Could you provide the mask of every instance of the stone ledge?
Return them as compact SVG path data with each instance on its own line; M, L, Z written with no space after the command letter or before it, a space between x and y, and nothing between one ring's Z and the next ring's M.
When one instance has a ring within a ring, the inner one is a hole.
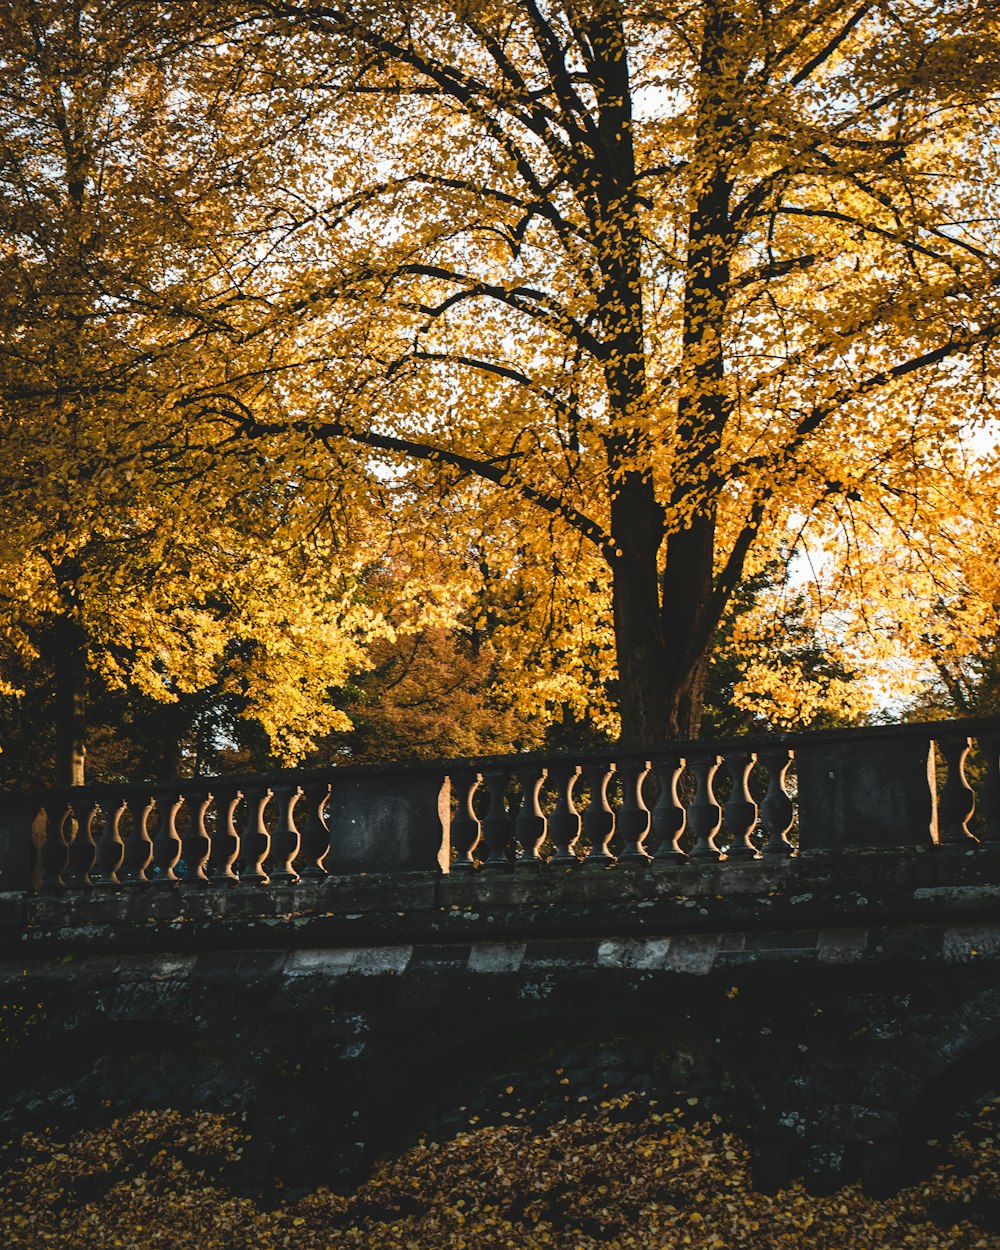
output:
M860 928L839 930L712 934L676 934L664 937L544 938L517 943L483 942L461 946L405 944L285 950L211 951L186 955L135 953L114 957L86 954L76 957L37 955L0 961L0 983L11 986L30 976L33 983L144 985L150 983L181 985L191 981L228 985L236 979L252 983L264 980L320 986L347 977L474 975L531 975L551 972L603 971L639 974L674 973L701 976L715 970L811 962L829 966L916 963L1000 964L1000 922L975 926L915 925L902 928Z
M612 870L564 869L504 870L448 876L436 872L339 876L292 885L191 889L175 886L37 895L0 895L0 951L183 951L219 949L392 946L401 944L512 943L534 938L666 937L674 935L845 931L874 926L943 923L956 927L991 919L1000 909L1000 859L994 846L968 850L948 847L928 851L818 852L783 861L670 866L622 865ZM830 938L828 963L849 957Z

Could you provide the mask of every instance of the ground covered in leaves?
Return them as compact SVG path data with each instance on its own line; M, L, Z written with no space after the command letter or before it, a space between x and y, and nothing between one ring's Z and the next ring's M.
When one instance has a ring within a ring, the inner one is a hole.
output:
M444 1143L422 1142L397 1158L384 1160L354 1194L345 1197L325 1189L263 1206L238 1192L239 1160L247 1142L238 1117L165 1111L136 1112L98 1131L81 1132L67 1139L36 1133L24 1137L0 1184L0 1244L16 1250L101 1248L187 1250L219 1248L333 1250L370 1246L393 1250L504 1250L690 1247L694 1250L808 1245L819 1250L894 1250L898 1247L1000 1250L1000 1136L994 1126L996 1107L985 1107L965 1133L942 1145L942 1159L931 1178L886 1200L869 1199L854 1186L820 1199L796 1186L771 1197L750 1190L746 1145L711 1120L698 1124L625 1096L543 1128L517 1122L472 1125Z

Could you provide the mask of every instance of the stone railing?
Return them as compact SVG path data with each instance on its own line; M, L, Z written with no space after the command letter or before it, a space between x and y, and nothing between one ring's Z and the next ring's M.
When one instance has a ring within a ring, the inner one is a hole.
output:
M491 757L424 765L332 768L324 771L89 786L0 795L0 890L216 889L243 883L266 885L357 873L528 869L545 862L572 867L775 859L814 852L869 848L920 848L1000 842L1000 718L675 744L651 750Z

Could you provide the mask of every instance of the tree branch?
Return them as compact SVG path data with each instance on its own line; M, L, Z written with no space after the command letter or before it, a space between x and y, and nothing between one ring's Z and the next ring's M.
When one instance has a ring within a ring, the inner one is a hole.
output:
M510 463L515 457L513 453L489 459L481 459L415 440L376 432L355 430L342 421L302 422L265 422L255 417L243 403L230 396L206 395L197 401L208 406L219 403L221 399L234 404L228 414L238 427L232 438L260 439L296 431L328 445L328 440L342 439L378 450L404 455L413 459L455 468L465 475L480 478L520 496L562 520L595 546L609 564L616 558L616 549L611 539L597 523L570 503L515 476Z

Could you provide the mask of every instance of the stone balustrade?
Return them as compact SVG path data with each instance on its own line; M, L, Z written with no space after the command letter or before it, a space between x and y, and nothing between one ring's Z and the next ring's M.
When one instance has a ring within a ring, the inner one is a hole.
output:
M1000 842L1000 718L684 743L649 750L520 755L403 766L343 767L323 771L86 786L0 795L0 890L52 892L99 890L221 889L238 883L264 886L361 873L514 871L538 869L543 863L587 870L624 863L666 866L692 862L775 860L818 852L872 848L927 848Z

